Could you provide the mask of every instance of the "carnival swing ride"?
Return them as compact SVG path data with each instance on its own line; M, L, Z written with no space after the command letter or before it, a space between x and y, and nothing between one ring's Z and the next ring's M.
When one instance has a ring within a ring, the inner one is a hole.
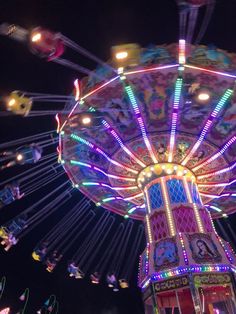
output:
M68 187L66 182L1 227L0 234L6 251L32 229L36 221L40 222L66 203L72 190L77 189L85 195L45 237L37 246L32 255L35 260L45 262L48 272L52 271L63 256L71 238L78 239L95 217L90 201L107 209L96 222L93 232L88 235L68 265L70 277L83 278L91 266L91 252L97 253L112 229L115 219L111 212L130 218L143 220L147 243L146 248L140 258L139 285L142 289L146 313L168 313L169 307L184 314L193 313L235 313L235 255L229 243L217 235L213 221L221 217L227 217L235 212L236 180L236 120L235 89L236 55L211 46L199 45L214 9L215 2L210 0L177 0L180 20L180 38L178 44L172 44L142 48L137 44L126 44L112 47L112 59L105 63L60 33L54 33L39 27L29 31L14 25L4 24L0 25L0 34L28 44L32 53L46 60L73 68L86 75L82 80L74 80L74 96L43 95L17 91L12 92L7 100L7 110L21 116L34 116L34 101L65 102L66 106L56 115L58 139L57 154L60 171L52 174L47 172L55 155L43 156L42 147L47 146L52 139L48 139L48 133L13 142L14 149L4 149L2 156L2 171L17 164L33 164L39 161L33 172L27 170L23 177L31 178L34 189L49 176L52 181L65 171L73 187ZM143 234L143 226L139 227L132 238L132 219L127 219L126 223L121 224L112 235L111 240L90 279L98 284L109 260L111 265L106 277L108 284L116 291L119 287L126 288ZM62 57L67 47L73 49L100 64L93 72ZM27 196L27 191L20 192L17 181L2 188L0 199L2 207L17 199ZM131 237L132 246L122 276L117 277L122 267L116 261L119 256L124 257ZM195 28L200 10L205 15L197 36ZM53 200L38 209L49 197ZM44 166L44 173L40 172L39 165ZM2 143L1 149L8 146ZM31 144L18 145L26 142Z

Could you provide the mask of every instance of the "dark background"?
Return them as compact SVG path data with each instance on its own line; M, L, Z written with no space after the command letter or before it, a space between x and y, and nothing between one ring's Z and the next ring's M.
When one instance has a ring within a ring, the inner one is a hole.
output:
M143 46L150 44L161 44L174 42L178 41L178 11L174 0L118 1L87 0L81 1L49 0L27 1L23 0L15 1L8 0L0 2L0 22L14 23L26 28L31 29L39 25L54 31L59 31L104 60L110 59L110 46L125 43L136 42ZM27 313L35 313L37 309L50 294L55 293L60 303L60 313L67 314L84 314L89 313L100 314L139 314L143 313L141 297L133 279L130 289L121 291L115 294L103 285L97 286L91 285L87 279L80 281L70 280L66 272L66 261L61 262L54 274L50 274L45 271L40 264L35 263L30 256L32 249L52 225L56 223L60 217L54 216L38 227L18 245L7 253L0 247L0 275L7 275L7 281L6 289L0 304L0 309L6 305L13 306L15 314L20 306L19 296L26 287L30 287L31 295ZM74 79L82 77L79 73L56 64L44 61L32 55L25 45L0 37L0 86L1 106L3 106L3 97L14 89L53 94L70 94ZM236 41L235 37L236 21L236 0L217 0L216 8L207 32L202 43L213 43L220 48L236 52ZM30 135L56 128L54 118L47 117L23 119L19 117L0 117L0 143L10 140ZM23 200L4 209L0 213L0 223L5 222L34 201L34 197L29 200ZM67 52L67 56L73 61L91 69L95 67L94 63L89 61L77 54ZM0 182L14 173L19 170L11 170L0 174ZM48 104L45 104L45 110L50 109ZM41 191L42 195L48 191ZM232 226L235 219L231 220Z

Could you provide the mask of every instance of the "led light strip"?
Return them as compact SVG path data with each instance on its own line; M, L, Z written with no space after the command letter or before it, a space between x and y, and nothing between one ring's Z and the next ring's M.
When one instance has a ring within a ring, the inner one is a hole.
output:
M191 203L193 206L193 208L195 216L197 222L198 228L201 233L205 232L204 231L202 223L197 206L195 202L193 202L192 196L189 190L189 188L186 177L183 178L183 184L184 182L185 189L189 203Z
M124 72L124 75L127 76L129 75L141 73L148 72L156 71L166 69L174 68L179 66L179 64L174 64L172 65L167 65L158 67L154 67L143 69L131 71Z
M192 205L193 201L192 196L189 190L188 182L187 181L186 177L183 177L183 181L185 188L185 189L189 203L191 203Z
M212 112L205 125L197 141L194 145L191 150L181 163L182 165L186 165L186 164L199 147L204 139L211 126L213 122L214 118L216 118L218 114L230 97L232 95L233 91L232 89L227 89L223 96L222 96L220 100Z
M147 192L147 187L145 187L144 192L145 197L147 206L146 205L148 214L151 214L151 210L152 210L149 199L148 190Z
M136 182L136 179L128 177L119 176L107 173L103 170L93 165L86 163L73 160L70 160L70 164L72 165L88 167L89 168L102 173L106 176L112 178L116 179L120 179L126 181Z
M221 245L224 250L227 257L231 264L232 262L233 264L233 260L229 252L226 248L224 243L220 237L217 235L219 234L216 235Z
M170 138L169 151L168 158L168 162L172 162L173 158L173 153L175 145L176 138L176 134L177 124L178 114L180 99L183 82L183 79L181 78L177 78L175 86L174 99L173 109L172 116L172 121Z
M195 167L192 169L190 170L195 171L196 171L206 165L210 163L215 160L222 155L223 155L223 154L236 140L236 136L233 136L221 149L221 150L211 157L199 165Z
M117 166L127 170L135 174L138 174L138 171L135 170L120 163L114 160L107 155L103 150L99 148L95 145L88 141L82 138L81 137L74 134L71 134L71 138L90 147L94 149L97 152L104 156L108 161Z
M150 222L148 215L146 215L146 221L147 229L148 233L149 243L152 243L153 242L152 237L151 229Z
M127 201L143 196L143 192L139 193L129 197L127 197L122 200Z
M179 63L180 65L184 65L186 61L185 53L186 47L186 41L184 39L180 39L179 42Z
M197 176L197 179L201 179L210 177L216 175L231 171L232 170L236 167L236 162L234 163L230 166L226 168L221 169L217 171L212 172Z
M229 77L236 79L236 76L228 73L215 71L214 70L210 70L205 68L198 67L191 65L189 65L185 64L185 67L188 68L199 70L205 72L211 73L224 76Z
M219 208L215 206L206 204L205 207L212 209L218 212L222 212L223 211Z
M119 76L115 76L117 77L114 77L108 81L99 86L88 93L79 99L82 101L93 94L100 90L114 81L119 78ZM79 103L80 102L76 102L76 103L72 109L68 116L68 118L70 118L76 108ZM61 131L67 122L67 119L62 126L61 129Z
M161 179L161 184L163 192L165 204L167 214L167 218L170 232L170 235L173 236L176 234L174 224L174 222L171 209L170 208L169 203L168 196L166 188L166 183L163 177Z
M159 281L175 276L181 275L186 273L190 273L213 272L228 272L233 269L230 267L232 266L219 264L220 265L207 265L201 266L197 265L193 265L185 267L180 267L173 269L168 270L156 273L153 274L151 278L152 281Z
M99 204L108 202L114 200L119 200L128 201L134 199L143 195L143 193L138 193L140 194L136 194L132 196L125 198L119 196L115 197L111 197L103 199L101 202L98 202Z
M156 157L152 146L147 135L147 134L143 119L141 115L137 101L135 96L133 90L130 85L126 85L125 88L127 94L134 110L139 126L140 127L144 142L154 163L158 163L158 161Z
M219 199L219 198L232 196L232 197L236 196L236 193L226 193L219 195L213 194L209 194L201 192L202 193L198 193L201 195L205 197L213 198L214 200L214 198Z
M200 232L200 233L204 233L204 229L202 223L199 213L196 203L193 203L193 206L195 215L197 222L198 228Z
M181 232L179 232L180 241L183 253L184 259L185 264L188 265L189 262L188 261L187 252L186 251L184 242L183 237Z
M125 145L119 136L115 131L110 125L109 123L104 120L103 119L103 124L108 131L109 131L119 144L122 149L136 162L142 167L146 167L146 165L133 154Z
M123 190L131 190L138 189L138 187L136 186L118 186L120 187L112 186L108 185L108 184L96 182L82 182L82 185L87 186L100 186L109 188L116 191Z
M229 186L234 183L236 182L236 179L233 180L229 182L223 183L214 183L202 184L198 184L198 187L224 187Z
M128 210L128 214L131 214L137 210L135 209L141 208L145 208L145 205L144 204L140 206L135 206Z

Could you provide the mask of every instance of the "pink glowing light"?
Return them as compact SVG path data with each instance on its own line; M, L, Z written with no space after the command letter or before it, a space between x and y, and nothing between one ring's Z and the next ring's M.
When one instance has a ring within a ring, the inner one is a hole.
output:
M181 39L179 41L179 64L181 65L185 64L186 60L185 55L186 44L185 40Z
M75 100L78 101L79 101L80 95L80 88L78 79L77 79L74 81L75 93L76 91L75 96Z
M228 73L216 71L203 68L190 65L185 64L185 67L188 68L199 70L205 72L211 73L224 76L229 77L236 79L236 76Z
M180 65L178 64L172 64L174 65L169 65L157 67L152 67L138 70L132 71L130 71L124 72L124 75L127 76L133 74L143 73L148 72L156 71L164 69L168 69L177 67Z

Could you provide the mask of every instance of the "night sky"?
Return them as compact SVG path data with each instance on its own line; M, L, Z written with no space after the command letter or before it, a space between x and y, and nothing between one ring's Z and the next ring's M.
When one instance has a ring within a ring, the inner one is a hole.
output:
M9 0L0 2L0 22L14 23L28 29L39 26L62 33L103 60L109 60L111 46L119 44L136 42L143 46L176 42L178 38L178 16L177 7L174 0L118 1L87 0L83 1L48 0L28 1L23 0L15 1ZM54 216L38 227L18 245L7 253L0 247L0 276L7 275L7 281L6 290L0 304L0 309L6 305L13 306L16 313L21 304L17 299L21 293L26 287L30 287L31 295L27 313L35 313L37 309L50 294L56 294L60 304L59 313L68 314L138 314L144 313L140 292L135 286L135 277L130 288L115 294L104 285L96 286L91 285L87 279L80 281L71 280L68 276L66 270L67 261L63 260L54 273L50 274L46 272L42 265L34 262L31 257L31 252L35 245L52 226L57 222L60 217ZM82 77L79 73L56 64L44 61L31 54L25 45L0 37L0 97L4 97L13 90L23 90L42 93L67 95L71 93L74 79ZM220 48L236 52L235 30L236 26L236 0L216 0L216 8L207 32L202 43L213 43ZM54 119L49 117L34 118L25 120L20 117L11 116L6 118L0 117L0 143L49 130L55 129L56 125ZM0 224L13 217L31 203L35 199L26 199L7 207L0 212ZM77 54L68 51L65 56L74 62L92 69L97 65ZM0 174L0 182L20 170L15 169ZM48 192L43 190L42 195Z

